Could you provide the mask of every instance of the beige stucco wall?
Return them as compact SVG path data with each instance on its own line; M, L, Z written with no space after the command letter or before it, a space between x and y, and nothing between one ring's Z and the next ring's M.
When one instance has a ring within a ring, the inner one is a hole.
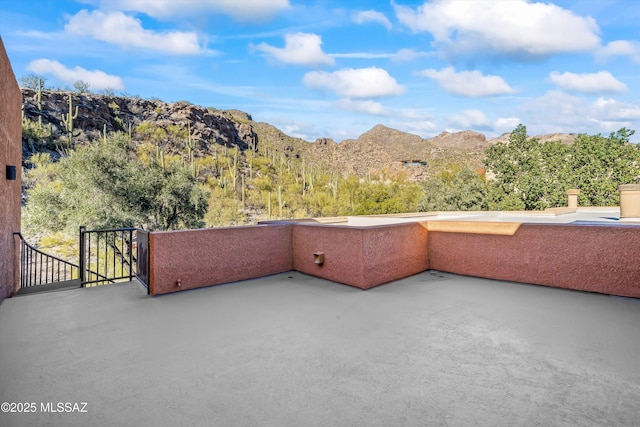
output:
M22 160L21 137L21 112L22 96L1 38L0 39L0 301L16 292L19 285L19 261L17 252L18 244L12 233L20 230L21 200L21 166ZM16 181L7 181L6 176L6 165L16 166L17 176Z

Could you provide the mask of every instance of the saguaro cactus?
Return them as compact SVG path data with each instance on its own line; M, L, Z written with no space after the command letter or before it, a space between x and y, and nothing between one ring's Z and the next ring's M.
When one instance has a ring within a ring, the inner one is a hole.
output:
M72 138L80 134L73 135L74 126L74 121L78 116L78 106L75 107L75 113L73 107L73 103L71 94L69 94L69 113L62 115L61 127L63 126L67 134L69 144L72 145Z
M195 179L199 174L199 166L195 159L195 141L192 137L191 132L190 123L188 123L188 130L187 141L185 142L186 154L186 160L191 168L192 173Z
M42 128L42 95L44 88L45 79L43 78L38 78L37 81L35 90L36 92L36 101L38 109L38 123L41 128Z
M156 146L156 161L162 168L162 169L166 171L165 153L163 149L162 149L158 146Z

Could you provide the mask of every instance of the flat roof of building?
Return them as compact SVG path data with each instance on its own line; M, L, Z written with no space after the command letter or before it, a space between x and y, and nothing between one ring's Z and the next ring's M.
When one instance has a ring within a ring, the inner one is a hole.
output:
M640 408L640 300L427 271L426 272L365 291L294 272L152 298L139 285L129 283L37 294L7 299L0 306L0 402L34 402L36 413L0 413L0 425L100 426L105 425L304 426L405 425L637 425ZM86 413L51 413L58 403L86 403Z
M431 221L456 221L530 223L568 224L574 223L591 224L597 223L608 224L640 224L640 218L620 218L620 207L593 207L571 208L561 207L537 211L464 211L450 212L446 211L400 214L352 216L330 219L316 219L321 222L339 225L365 226L370 225L381 225L408 222Z

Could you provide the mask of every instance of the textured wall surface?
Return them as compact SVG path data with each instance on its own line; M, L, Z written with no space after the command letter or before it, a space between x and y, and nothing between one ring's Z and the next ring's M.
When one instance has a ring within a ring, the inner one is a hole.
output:
M155 295L260 277L282 272L289 271L293 268L291 238L292 224L253 226L162 232L151 232L149 242L150 264L150 293ZM176 285L179 279L181 286Z
M427 270L429 265L426 227L417 223L369 227L328 226L317 224L298 224L293 227L293 265L295 270L315 276L365 289L415 274ZM324 264L318 265L314 263L314 253L324 253Z
M376 286L416 274L429 269L429 259L427 235L427 229L419 223L413 223L384 227L377 227L365 229L365 239L363 248L365 288Z
M430 268L459 274L542 285L630 297L640 298L640 227L628 225L551 225L521 224L514 235L480 234L429 231Z
M362 288L365 288L363 249L364 237L363 228L343 226L335 226L316 224L295 224L293 231L293 268L298 271L329 280ZM324 263L320 265L314 264L314 253L324 252Z
M21 166L22 160L21 137L21 114L22 96L1 38L0 39L0 301L16 292L19 285L19 268L17 252L18 244L12 233L20 230L21 200ZM11 182L6 179L6 165L12 165L16 167L17 180Z
M292 270L364 289L386 283L430 269L471 276L543 285L599 293L640 298L640 225L585 225L458 222L430 222L360 227L307 223L271 225L156 233L150 233L150 277L152 295L230 282ZM323 264L316 264L316 254L323 254Z

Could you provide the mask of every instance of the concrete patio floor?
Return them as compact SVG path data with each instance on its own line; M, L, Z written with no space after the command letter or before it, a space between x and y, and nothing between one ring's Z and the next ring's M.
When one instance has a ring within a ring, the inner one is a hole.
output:
M151 298L139 284L120 284L29 295L5 300L0 306L0 402L36 403L36 413L0 413L0 426L416 426L420 425L483 426L637 426L640 421L640 300L472 278L431 271L365 291L292 272L259 279ZM52 413L58 402L78 403L82 413Z

